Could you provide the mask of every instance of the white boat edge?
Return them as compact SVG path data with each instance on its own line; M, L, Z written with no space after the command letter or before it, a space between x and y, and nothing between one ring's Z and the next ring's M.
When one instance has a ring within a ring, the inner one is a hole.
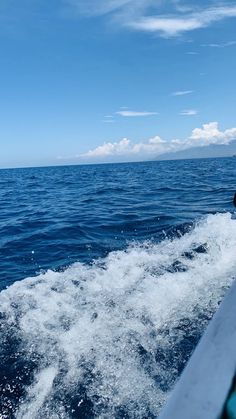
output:
M236 280L227 293L197 346L178 381L169 399L160 414L159 419L218 419L222 416L223 410L235 376L236 368Z

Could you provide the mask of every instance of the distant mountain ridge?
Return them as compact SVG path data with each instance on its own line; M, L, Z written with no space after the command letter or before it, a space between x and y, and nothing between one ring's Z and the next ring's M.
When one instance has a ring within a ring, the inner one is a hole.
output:
M236 156L236 140L234 140L227 145L219 145L214 144L207 146L198 147L190 148L186 150L179 151L166 153L156 157L157 160L170 160L187 159L198 158L223 157L227 157Z

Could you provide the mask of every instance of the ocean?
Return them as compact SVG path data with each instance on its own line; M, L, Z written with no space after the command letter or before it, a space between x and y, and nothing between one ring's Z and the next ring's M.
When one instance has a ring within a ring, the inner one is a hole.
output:
M236 159L232 158L211 159L35 168L5 169L0 171L0 340L0 418L33 419L92 418L121 419L158 418L159 413L209 321L236 275L236 219L232 202L236 186Z

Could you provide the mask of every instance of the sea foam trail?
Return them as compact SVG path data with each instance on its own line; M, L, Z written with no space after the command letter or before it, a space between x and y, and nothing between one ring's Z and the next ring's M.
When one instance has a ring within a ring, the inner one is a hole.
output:
M76 263L63 272L49 271L34 278L29 278L14 284L0 294L1 316L1 362L3 366L1 380L1 418L14 417L18 419L65 418L156 418L163 404L210 318L215 311L227 288L232 283L236 270L236 220L227 213L210 215L195 226L192 231L172 240L167 239L158 244L148 243L131 245L127 250L110 253L107 258L94 262L91 266Z

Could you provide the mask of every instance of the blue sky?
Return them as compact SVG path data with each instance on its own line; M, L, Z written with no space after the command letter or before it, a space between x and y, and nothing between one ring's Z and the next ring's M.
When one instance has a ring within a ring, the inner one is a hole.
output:
M53 0L49 2L45 0L2 0L0 7L1 76L0 81L0 138L1 144L0 167L92 162L136 160L154 158L161 153L210 144L227 144L236 138L235 110L236 106L236 1L198 1L197 7L193 1L172 0Z

